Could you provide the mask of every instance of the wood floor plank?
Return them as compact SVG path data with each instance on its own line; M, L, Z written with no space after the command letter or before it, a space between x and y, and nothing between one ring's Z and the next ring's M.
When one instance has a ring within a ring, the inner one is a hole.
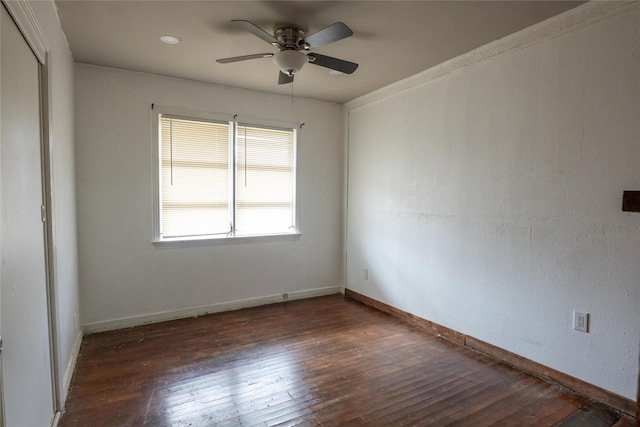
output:
M612 427L638 427L639 423L638 425L634 419L628 416L623 415L616 423L611 426Z
M336 295L210 315L91 335L83 340L65 411L59 423L59 427L80 426L110 427L141 426L363 426L434 426L455 425L490 426L553 425L576 413L578 418L588 401L560 387L548 384L467 348L439 338L431 333L347 298Z
M494 427L514 427L544 425L552 425L550 424L545 424L545 417L555 412L555 407L562 399L557 395L562 392L557 385L548 387L543 385L535 391L537 395L535 399L531 399L527 402L516 408L516 411L504 417L492 425Z
M596 427L609 427L618 421L620 417L603 405L595 403L592 403L587 406L580 409L557 424L555 425L558 427L581 427L585 426Z

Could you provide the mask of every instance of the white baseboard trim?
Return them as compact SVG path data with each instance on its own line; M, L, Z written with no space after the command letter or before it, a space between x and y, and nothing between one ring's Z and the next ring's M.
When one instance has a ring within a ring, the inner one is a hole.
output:
M61 389L59 391L62 404L62 408L55 413L51 423L51 427L57 427L66 402L71 382L77 362L84 333L81 327L75 339L62 381Z
M193 317L214 313L234 310L300 299L336 294L341 292L340 286L333 286L331 287L319 288L307 290L289 292L280 294L221 303L148 314L92 323L84 325L84 333L90 334L120 329L182 318Z
M80 328L75 340L65 371L62 382L61 399L63 403L63 410L64 407L75 369L80 352L81 345L84 334L83 328Z
M57 427L59 423L61 415L61 413L62 412L59 411L55 412L53 418L51 422L51 427Z

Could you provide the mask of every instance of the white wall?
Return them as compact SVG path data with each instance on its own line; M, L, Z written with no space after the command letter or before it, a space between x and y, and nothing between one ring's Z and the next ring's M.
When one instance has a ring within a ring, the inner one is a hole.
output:
M50 45L49 64L52 80L51 99L52 176L54 244L55 263L54 268L56 315L58 342L58 370L61 376L61 398L64 402L71 377L81 337L78 276L76 214L74 142L73 61L64 35L61 28L54 1L31 1L30 4L42 29Z
M77 64L75 69L78 214L80 274L83 323L88 324L91 330L104 329L102 322L114 327L133 322L113 323L119 319L156 317L158 313L189 310L194 307L219 305L229 307L228 303L296 292L306 295L319 290L337 291L341 285L342 209L342 107L337 104L263 93L126 71ZM151 103L168 107L214 113L237 114L245 118L304 123L299 142L299 183L300 225L303 235L299 241L188 248L155 249L151 242L153 235L152 180L152 150Z
M537 27L528 31L540 39L495 56L495 47L482 48L458 62L465 65L453 71L448 64L439 78L436 70L347 105L348 127L347 287L401 309L488 342L634 400L636 396L640 326L640 214L621 212L622 190L640 190L640 14L637 2L633 7L549 38ZM591 313L590 333L572 331L573 309ZM369 280L363 280L362 268L369 267ZM518 34L512 40L527 39L528 35ZM580 7L572 14L586 13ZM541 26L553 32L554 25Z

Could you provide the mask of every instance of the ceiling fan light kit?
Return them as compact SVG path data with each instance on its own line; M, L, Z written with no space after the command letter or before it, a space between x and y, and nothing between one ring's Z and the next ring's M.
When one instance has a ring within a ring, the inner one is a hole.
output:
M303 67L308 61L307 55L302 52L294 50L284 50L277 53L273 56L273 60L280 70L282 72L288 76L291 77Z
M293 82L294 74L300 71L307 62L338 72L351 75L357 68L359 64L315 53L313 49L350 37L353 33L351 29L342 22L335 23L307 36L304 30L296 26L291 25L278 27L272 35L268 33L249 21L243 20L232 20L233 24L251 33L279 49L277 53L267 53L255 54L218 59L217 62L223 64L261 58L271 57L280 70L278 81L279 85Z

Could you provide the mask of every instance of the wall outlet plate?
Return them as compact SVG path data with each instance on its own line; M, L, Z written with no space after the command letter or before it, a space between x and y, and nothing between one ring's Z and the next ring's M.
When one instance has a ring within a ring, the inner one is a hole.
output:
M573 329L579 331L583 332L588 333L588 326L589 314L575 310L573 312Z
M368 268L363 268L363 278L364 280L368 280L369 272Z

